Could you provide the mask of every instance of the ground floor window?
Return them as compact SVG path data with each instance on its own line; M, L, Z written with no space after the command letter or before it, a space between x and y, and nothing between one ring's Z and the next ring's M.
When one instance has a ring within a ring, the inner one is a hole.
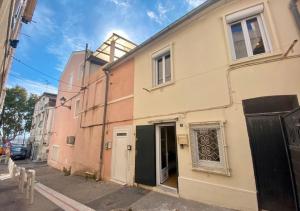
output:
M227 158L226 146L225 141L224 126L223 122L208 122L204 123L190 124L191 151L192 155L192 164L194 169L197 170L205 171L224 174L226 175L230 175L228 163Z

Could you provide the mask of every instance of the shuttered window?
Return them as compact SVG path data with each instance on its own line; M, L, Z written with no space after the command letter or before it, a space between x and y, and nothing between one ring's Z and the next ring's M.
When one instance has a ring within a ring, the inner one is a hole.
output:
M226 21L228 25L228 28L233 59L236 60L243 58L265 53L270 52L271 47L268 39L264 22L262 16L264 9L263 5L259 5L234 13L230 15L226 16Z

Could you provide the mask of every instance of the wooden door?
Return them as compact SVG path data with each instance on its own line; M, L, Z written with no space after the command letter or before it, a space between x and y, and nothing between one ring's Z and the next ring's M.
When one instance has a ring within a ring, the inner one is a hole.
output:
M155 126L153 125L144 125L140 126L136 126L136 145L135 168L135 182L139 184L142 184L152 186L156 186L156 155L155 132Z
M114 179L123 183L127 183L128 162L128 152L127 147L129 142L130 136L130 130L127 128L117 128L119 129L114 129L113 151L112 170L113 168L112 175L113 179Z
M289 165L288 157L286 151L286 147L282 130L280 116L277 114L268 114L264 115L258 114L260 115L247 115L246 118L249 137L250 139L250 143L254 165L258 195L259 208L264 210L283 211L295 210L295 200L293 192L293 187Z

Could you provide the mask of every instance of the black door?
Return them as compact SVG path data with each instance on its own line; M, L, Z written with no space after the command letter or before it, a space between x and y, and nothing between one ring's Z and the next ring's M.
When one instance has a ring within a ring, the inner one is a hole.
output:
M286 149L284 138L282 131L280 115L278 114L269 114L267 115L246 115L247 126L254 165L258 195L258 203L260 209L276 211L276 210L281 211L295 210L295 200L293 192L293 188Z
M293 177L295 185L295 197L299 199L297 204L299 210L300 200L299 198L300 194L300 108L299 108L292 112L291 112L285 116L284 117L284 122L286 139L288 147L290 158L291 168L293 173Z
M142 184L152 186L156 186L156 153L155 134L155 126L153 125L146 125L142 126L137 126L136 129L136 147L135 170L135 182L139 184Z

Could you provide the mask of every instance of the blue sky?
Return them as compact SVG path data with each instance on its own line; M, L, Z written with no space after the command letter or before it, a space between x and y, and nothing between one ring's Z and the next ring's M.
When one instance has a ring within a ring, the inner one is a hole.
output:
M88 43L91 50L95 50L113 32L117 33L134 42L139 44L177 19L195 7L204 2L204 0L39 0L33 18L34 22L23 26L23 28L19 38L20 42L17 48L15 57L24 63L33 67L44 73L52 76L51 78L30 69L16 61L13 63L7 87L18 85L22 86L32 93L39 94L45 91L55 93L57 90L58 82L52 78L59 79L69 56L72 51L81 50L85 49L85 43Z

